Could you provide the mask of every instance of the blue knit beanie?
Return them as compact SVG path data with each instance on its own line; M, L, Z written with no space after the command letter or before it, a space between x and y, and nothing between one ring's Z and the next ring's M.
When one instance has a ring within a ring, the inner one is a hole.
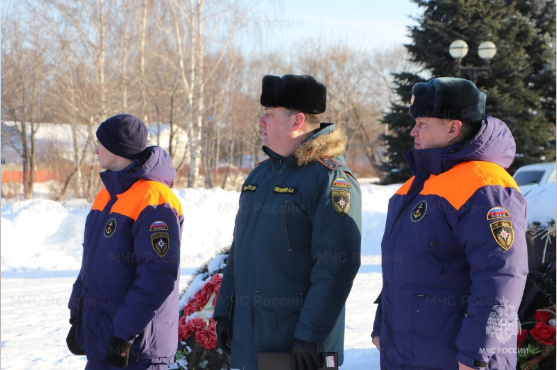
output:
M148 132L147 128L143 122L134 116L129 114L118 114L101 123L96 132L97 139L104 147L112 153L125 158L132 159L138 159L146 148Z

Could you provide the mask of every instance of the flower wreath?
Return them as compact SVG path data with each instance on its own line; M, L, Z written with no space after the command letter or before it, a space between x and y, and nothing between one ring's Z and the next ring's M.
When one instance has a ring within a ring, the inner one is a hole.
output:
M517 338L517 344L518 368L522 370L536 370L555 369L556 364L555 360L556 348L556 317L555 294L555 282L547 275L554 275L555 271L555 261L549 267L545 274L537 271L532 272L528 274L527 282L537 289L546 299L536 299L537 306L535 311L528 321L522 323ZM541 303L542 307L538 307Z
M222 280L222 274L226 266L229 250L225 249L195 272L187 287L181 294L178 331L178 348L175 358L175 362L169 366L169 369L181 370L196 369L218 370L229 368L228 355L218 348L216 336L216 322L213 318L214 309Z

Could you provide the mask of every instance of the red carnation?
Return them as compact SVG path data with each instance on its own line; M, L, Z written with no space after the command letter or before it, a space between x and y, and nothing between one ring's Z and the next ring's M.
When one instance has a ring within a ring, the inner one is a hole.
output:
M521 344L527 336L527 330L525 329L520 329L520 330L517 337L517 347L520 347Z
M215 328L217 323L212 319L212 314L222 279L221 274L215 274L206 282L201 290L194 295L184 308L184 312L179 322L179 340L185 340L194 334L194 339L198 342L205 348L209 350L216 348L217 345ZM200 317L190 317L197 312L201 313ZM214 298L210 303L209 300L214 293Z
M552 313L546 310L537 310L534 315L535 319L537 323L543 323L548 324L552 317Z
M555 341L556 330L553 326L540 322L538 322L530 331L531 336L535 339L546 345L552 345Z

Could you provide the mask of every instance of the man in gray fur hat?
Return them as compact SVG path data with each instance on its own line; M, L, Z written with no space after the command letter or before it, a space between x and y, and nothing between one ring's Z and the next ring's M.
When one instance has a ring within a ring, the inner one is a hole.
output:
M263 78L261 100L264 112L259 120L263 149L269 158L258 164L243 184L232 246L218 297L214 316L217 321L217 338L220 349L231 353L230 362L232 367L249 370L262 368L262 352L287 352L291 370L314 370L322 367L324 359L334 362L336 357L323 357L323 352L332 352L338 355L337 367L343 360L344 328L344 306L360 264L361 232L361 194L359 185L344 159L346 138L333 123L320 123L318 115L326 110L326 87L308 75L286 75L281 77L268 75Z

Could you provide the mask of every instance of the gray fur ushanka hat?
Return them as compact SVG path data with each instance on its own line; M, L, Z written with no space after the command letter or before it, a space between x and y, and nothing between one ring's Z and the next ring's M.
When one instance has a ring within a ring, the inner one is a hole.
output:
M281 77L270 75L264 76L262 82L262 91L260 99L261 105L265 107L282 107L297 110L304 113L317 114L325 112L326 108L326 87L312 76L306 75L295 75L287 74Z
M474 83L468 80L464 79L449 77L443 77L439 78L435 78L427 82L416 83L412 89L412 103L409 109L410 116L414 118L421 117L433 117L445 119L457 119L469 123L475 123L481 121L485 116L485 110L486 94L478 90Z

